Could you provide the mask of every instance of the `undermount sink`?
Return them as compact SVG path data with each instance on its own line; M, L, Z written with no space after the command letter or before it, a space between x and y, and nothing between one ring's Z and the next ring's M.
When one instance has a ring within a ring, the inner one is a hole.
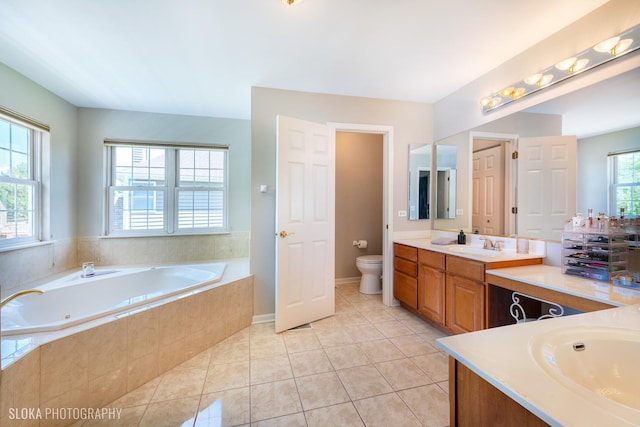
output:
M579 389L597 400L602 398L640 411L640 332L628 329L596 327L594 328L570 328L550 331L535 337L530 342L529 350L538 365L549 375L557 381L574 390Z
M473 246L459 245L450 245L452 246L447 246L447 250L453 252L465 254L480 255L484 257L498 258L504 254L500 251L496 251Z

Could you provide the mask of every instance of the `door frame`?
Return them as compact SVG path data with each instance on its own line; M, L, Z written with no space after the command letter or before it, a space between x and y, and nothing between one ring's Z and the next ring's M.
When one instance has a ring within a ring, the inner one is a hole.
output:
M393 269L393 199L393 187L392 183L393 171L393 163L394 131L393 126L364 124L342 123L328 122L327 125L334 127L336 132L364 133L371 134L381 134L383 137L383 228L382 232L383 238L383 273L382 288L383 304L387 306L393 305L393 291L391 278Z
M505 143L504 188L504 231L507 237L517 232L517 215L513 215L511 211L511 207L516 207L517 197L517 163L509 161L513 152L517 150L517 143L519 138L519 134L513 134L493 132L486 132L470 131L469 136L470 152L468 194L468 205L471 209L473 205L473 192L471 191L473 175L473 148L475 139L504 141ZM469 228L471 231L472 223L472 215L469 215Z

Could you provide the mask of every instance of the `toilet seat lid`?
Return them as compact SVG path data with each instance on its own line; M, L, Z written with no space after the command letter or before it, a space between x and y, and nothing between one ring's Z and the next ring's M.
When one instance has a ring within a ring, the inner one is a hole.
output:
M371 264L382 263L383 257L382 255L365 255L367 256L361 256L356 258L357 262L368 264Z

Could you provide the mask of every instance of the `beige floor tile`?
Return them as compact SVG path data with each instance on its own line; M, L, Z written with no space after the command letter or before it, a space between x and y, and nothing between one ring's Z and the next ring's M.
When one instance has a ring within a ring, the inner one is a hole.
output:
M84 427L124 427L137 426L143 416L147 407L146 405L124 408L123 407L118 418L114 416L113 420L109 418L89 420L80 425Z
M293 414L302 411L302 406L294 379L279 381L251 386L251 416L252 422Z
M340 295L344 298L350 303L365 302L369 301L369 299L367 296L356 291L357 292L342 292Z
M347 327L353 325L362 324L366 324L370 322L367 319L357 311L352 311L354 312L349 312L339 313L334 316L338 322L339 326L343 327Z
M151 402L170 400L184 397L199 396L202 394L203 387L207 372L206 370L198 369L181 369L175 368L168 372L161 377L161 381L154 394Z
M373 324L385 337L390 338L394 337L414 334L414 332L399 321L397 320L386 321Z
M319 330L332 329L340 326L337 319L335 315L334 315L315 321L311 323L312 328L317 334Z
M289 354L293 353L318 349L322 348L321 344L313 330L307 329L308 330L290 331L284 334L284 340L286 349Z
M338 377L335 372L330 372L303 377L296 378L296 382L300 398L305 411L349 401L349 397Z
M437 348L436 340L439 338L445 337L448 335L443 332L435 328L434 328L426 332L420 333L419 332L419 336L427 342L433 346Z
M423 425L427 427L443 427L449 425L449 397L441 388L434 384L400 391L398 394L418 418Z
M370 323L376 323L390 321L395 319L383 309L381 307L378 309L371 309L364 311L360 311L360 314L367 319ZM375 304L377 303L372 303Z
M439 352L426 355L418 356L410 359L435 382L439 382L448 380L448 374L449 366L448 358L443 352Z
M304 413L300 412L295 414L274 418L250 424L255 427L306 427L307 425L305 418Z
M214 365L209 368L203 390L204 393L209 393L236 388L246 387L250 385L250 361L243 361L241 362L234 362L226 364Z
M412 319L416 317L416 316L404 308L400 306L387 307L385 306L384 310L397 320L410 319Z
M326 355L324 350L314 350L310 351L291 354L289 356L290 363L295 377L305 376L332 371L334 368Z
M364 365L370 363L364 352L355 344L350 345L326 348L325 352L335 370L337 370Z
M354 406L352 402L349 402L308 411L305 412L308 427L320 427L333 426L348 427L365 426Z
M380 362L375 365L378 370L391 385L393 389L397 391L409 388L431 384L433 381L408 358L404 358L385 362Z
M275 322L268 322L266 323L261 323L252 325L248 328L250 333L250 336L273 335L275 334Z
M415 426L420 426L421 424L404 402L395 393L391 393L360 400L354 402L357 409L364 422L367 427L379 427L400 426L404 427Z
M194 427L235 426L250 423L250 389L246 387L237 389L222 391L203 395L199 405L197 417Z
M356 325L345 327L344 330L352 339L354 343L383 339L385 338L376 327L371 324L365 324L361 325Z
M182 368L189 369L202 369L207 370L211 359L211 356L213 347L212 347L198 354L175 367L182 369Z
M324 348L353 344L353 340L340 326L329 329L324 329L316 330L316 335L319 340L321 344Z
M437 349L425 341L417 335L413 334L414 335L407 335L390 338L390 340L406 357L411 357L438 352L438 349Z
M284 340L282 335L266 335L264 336L255 336L250 338L250 355L251 359L261 358L275 356L283 356L287 354Z
M265 358L251 360L250 371L251 385L282 380L293 378L293 374L288 356L274 356Z
M249 360L250 353L250 349L248 340L230 340L228 339L216 345L212 349L210 361L210 365L223 364L233 362Z
M382 340L368 341L366 342L358 343L358 345L373 363L403 358L404 356L397 347L387 339Z
M373 318L377 318L375 314L371 314L371 312L380 311L384 311L383 308L384 307L380 302L370 299L364 301L352 302L350 303L356 310L362 314L369 313ZM372 318L365 316L366 320L372 321Z
M443 382L438 382L437 384L444 392L448 394L449 392L449 381L441 381Z
M343 370L336 372L352 400L360 399L388 393L393 391L389 384L376 368L372 365L367 365Z
M153 403L150 403L139 424L140 427L177 426L191 426L194 422L198 407L200 396L196 397L190 397Z
M130 392L106 406L116 408L124 408L145 405L150 402L162 378L158 377Z
M414 316L415 317L411 317L405 318L400 320L404 325L416 333L428 333L439 334L440 332L439 330L427 322L419 318Z

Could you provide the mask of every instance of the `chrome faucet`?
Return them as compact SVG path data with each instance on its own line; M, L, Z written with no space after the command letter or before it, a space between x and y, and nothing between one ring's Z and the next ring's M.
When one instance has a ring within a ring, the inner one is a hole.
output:
M17 292L0 301L0 308L2 307L14 299L23 295L29 294L32 293L40 294L44 293L44 291L36 289L32 289L28 290L25 290Z
M490 238L486 237L480 237L480 240L484 240L483 249L493 250L495 249L494 244L494 243Z

